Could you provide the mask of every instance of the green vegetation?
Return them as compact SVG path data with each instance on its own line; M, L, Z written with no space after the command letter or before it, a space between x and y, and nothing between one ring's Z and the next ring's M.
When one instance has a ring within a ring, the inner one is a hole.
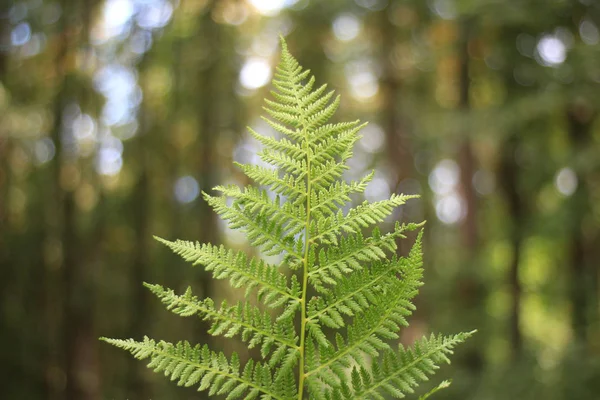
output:
M151 358L148 366L184 386L199 386L198 390L208 390L210 395L227 395L227 399L264 399L287 400L309 398L317 400L354 399L383 399L384 393L399 398L408 394L437 369L440 362L450 362L447 355L473 333L425 337L410 348L393 348L388 342L398 339L400 328L408 326L407 318L415 308L412 301L422 283L422 234L418 236L408 257L396 257L396 238L405 238L404 233L420 228L422 224L395 225L394 231L382 235L376 227L370 236L363 237L362 231L384 221L396 208L415 196L393 195L388 199L370 203L366 201L346 212L341 211L355 193L363 193L373 173L358 181L345 182L342 176L361 128L360 122L328 123L338 107L340 99L324 85L314 89L315 78L293 58L282 38L282 56L274 80L273 100L266 100L265 110L272 119L263 119L282 136L278 139L250 131L264 147L259 157L275 169L242 163L238 165L258 186L217 186L220 197L204 194L205 199L230 227L244 231L251 244L270 256L283 256L277 266L224 247L181 241L171 242L157 238L187 261L203 266L217 279L228 279L234 288L245 287L246 298L255 291L257 301L273 311L265 311L246 300L230 307L225 300L218 309L211 298L200 300L189 289L182 295L158 285L146 285L171 311L184 317L196 315L212 323L208 333L230 338L238 336L252 348L260 348L261 362L250 360L243 367L236 352L229 358L204 346L181 342L174 344L145 338L142 343L133 340L105 339L109 343L129 351L138 359ZM287 271L297 272L288 279Z

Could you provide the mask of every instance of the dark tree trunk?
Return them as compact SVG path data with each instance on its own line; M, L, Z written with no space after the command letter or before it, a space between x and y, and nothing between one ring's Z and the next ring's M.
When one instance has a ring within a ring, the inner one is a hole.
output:
M584 235L583 226L586 218L591 218L591 212L590 195L586 177L579 174L577 187L569 200L569 209L571 213L569 217L569 222L571 229L569 248L569 255L571 267L570 289L572 328L576 338L584 345L588 339L588 329L593 319L597 317L597 273L592 266L593 262L590 256L591 249ZM572 144L573 154L581 154L590 143L591 137L590 131L594 116L593 110L586 104L575 104L570 106L567 112L568 131Z
M219 86L222 82L219 78L221 63L225 49L221 48L222 36L221 28L212 18L213 4L202 17L200 26L203 33L203 42L208 48L206 52L207 56L205 69L201 70L199 79L202 107L198 115L199 119L199 124L197 168L200 190L210 193L215 185L215 146L216 140L222 132L222 126L220 118L221 92ZM205 201L198 201L199 229L199 241L204 242L212 242L216 237L216 231L215 214ZM206 291L204 295L208 296L209 287L207 276L202 276L202 288Z
M64 193L63 206L63 230L62 234L63 258L63 283L65 299L64 308L64 319L63 336L66 360L66 370L67 374L65 399L71 400L84 399L84 390L81 386L80 372L78 362L79 352L83 346L81 329L83 328L86 310L82 310L81 300L77 295L79 291L78 268L81 260L77 253L80 246L78 235L76 231L76 215L75 204L72 189L66 189ZM62 168L68 168L66 162ZM69 167L73 167L72 163Z
M399 31L390 21L388 9L379 12L379 24L383 41L380 58L383 66L383 75L381 79L381 87L383 98L383 105L381 110L382 120L382 127L385 133L386 142L385 153L387 163L393 170L394 182L390 182L393 192L401 192L405 190L403 184L410 178L414 178L414 164L412 148L406 126L406 122L400 108L399 99L403 90L401 78L397 74L396 69L391 58L400 35ZM407 254L412 244L410 241L399 238L396 241L400 254ZM408 203L404 208L411 207Z
M469 324L478 324L485 330L485 324L481 318L482 313L482 305L485 300L486 290L475 270L479 253L479 234L477 216L478 205L477 196L472 182L476 169L476 160L473 152L471 137L472 133L469 115L471 107L470 100L471 86L469 44L473 35L473 21L468 18L459 22L459 29L460 33L456 45L456 55L459 63L458 78L459 100L458 107L463 119L463 129L457 155L457 159L460 169L459 192L463 202L464 210L463 218L460 224L460 235L464 252L463 257L466 273L461 275L459 285L459 294L463 299ZM483 370L484 357L480 346L472 345L465 350L464 363L474 376L480 376Z
M458 161L460 168L460 189L462 197L465 203L465 215L462 225L462 233L463 243L468 252L468 256L472 259L476 255L479 243L479 235L477 223L477 196L472 181L476 168L476 161L473 153L470 136L469 125L468 123L459 150L458 157ZM459 56L460 70L459 77L460 81L459 86L459 107L465 116L470 110L470 101L469 97L470 89L469 64L470 59L468 48L471 37L471 25L470 21L463 21L460 25L461 32L459 46Z
M522 246L524 235L523 231L524 227L523 220L525 217L525 209L519 188L520 184L519 179L519 169L515 162L515 153L517 149L518 142L517 135L513 134L506 142L502 151L502 158L500 168L500 183L502 187L506 198L511 224L511 228L508 233L511 239L512 249L512 256L509 264L508 281L510 287L511 299L511 304L509 322L509 335L511 346L513 359L515 360L520 356L522 349L522 336L520 328L520 314L522 290L519 275L519 269Z
M220 78L223 56L226 49L222 48L223 36L222 28L213 20L212 15L214 5L213 3L201 17L200 27L207 57L204 68L200 70L199 81L201 110L198 114L198 129L197 155L195 163L200 190L210 194L216 183L216 160L215 156L217 139L223 134L223 127L221 120L222 91L219 86L223 82ZM203 243L215 242L217 235L216 215L206 201L200 199L197 203L198 229L198 240ZM200 281L199 286L203 297L210 297L210 275L203 270L198 276ZM205 332L209 325L203 323L201 327L203 339L211 340Z
M130 285L131 300L129 336L138 339L148 334L148 316L149 310L147 289L143 286L143 282L149 281L150 269L150 220L151 216L150 203L150 146L153 121L145 99L143 100L138 113L139 128L135 146L131 148L137 169L137 178L134 191L131 197L132 222L135 233L133 259L130 280ZM141 372L139 362L133 358L129 360L129 387L128 391L131 398L150 398L151 391ZM146 53L139 64L140 86L145 90L147 75L147 67L149 63L150 54Z
M188 78L182 75L185 73L183 56L185 51L184 41L185 39L175 35L172 42L173 61L171 68L173 72L173 87L172 98L169 111L171 124L169 128L174 132L177 128L178 117L181 113L182 99L187 94L186 87L189 91ZM170 170L169 172L170 184L174 183L180 177L184 158L180 153L180 146L173 140L169 140L166 145L170 152L167 156ZM174 237L181 237L182 230L183 214L175 196L170 195L171 213L171 226L170 230ZM175 273L166 277L166 282L174 285L178 284L176 279L182 275ZM178 29L179 21L176 17L173 21L173 29Z
M63 6L64 14L60 18L57 28L57 33L59 42L55 59L55 78L57 82L56 94L53 101L53 125L51 129L51 138L56 149L55 155L50 167L53 175L51 193L46 204L46 221L47 231L45 241L40 251L55 252L55 257L47 257L45 268L45 317L48 335L47 342L47 361L45 373L48 387L46 392L49 399L73 399L74 370L71 362L73 354L72 322L69 318L72 300L70 295L74 268L76 264L75 247L74 207L72 193L66 190L61 178L67 170L68 156L65 151L68 141L68 133L63 125L63 113L72 93L72 86L66 69L67 59L75 39L70 31L72 20L72 10L64 1Z
M7 208L9 171L8 158L9 153L8 132L0 132L0 266L2 264L4 253L4 241L3 237L7 230L1 227L6 227L8 215ZM4 46L8 47L10 40L10 32L8 20L9 8L9 4L0 6L0 82L6 82L8 63L8 51L4 50ZM2 268L2 272L6 272L6 268Z
M64 243L68 243L68 250L65 254L65 279L67 302L65 310L65 322L68 333L65 337L67 352L67 399L88 400L100 399L100 388L96 379L90 378L99 376L98 340L95 336L94 323L94 307L95 285L93 274L96 261L93 256L100 253L96 250L101 240L102 225L101 218L96 219L99 225L91 232L77 232L76 207L73 192L75 188L71 188L65 199L65 222ZM82 0L76 8L77 24L81 26L81 31L73 40L73 45L82 53L82 62L85 68L90 61L89 36L91 29L91 16L96 0ZM82 111L92 115L97 115L97 109L91 89L91 82L83 82L73 89ZM70 162L69 167L76 169L83 175L87 166L78 161L79 156L77 154L75 160Z

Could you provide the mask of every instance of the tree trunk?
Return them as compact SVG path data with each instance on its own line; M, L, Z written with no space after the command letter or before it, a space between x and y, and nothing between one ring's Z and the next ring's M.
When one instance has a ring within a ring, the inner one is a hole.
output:
M53 101L53 124L50 135L56 149L55 156L50 166L53 175L51 193L46 204L46 219L47 233L41 251L52 253L54 257L46 257L45 274L45 317L48 334L46 376L48 388L46 392L49 399L72 399L74 381L72 361L72 332L68 317L71 299L69 295L72 283L73 269L76 263L75 244L74 211L72 193L64 188L61 177L65 172L68 164L65 152L65 139L68 134L64 129L62 116L72 91L67 69L68 56L74 42L74 38L71 32L72 7L67 7L67 2L63 1L64 14L59 20L57 32L59 42L55 59L55 79L57 83L56 94Z
M520 313L522 289L519 277L519 269L524 233L523 219L525 218L525 207L519 189L519 174L518 167L515 162L515 154L518 143L517 134L513 134L506 142L502 151L502 157L500 169L500 183L504 192L508 206L508 211L512 225L509 233L512 246L512 255L509 266L508 281L510 287L511 301L511 307L509 321L509 336L511 345L513 361L520 356L522 349L522 337L520 329Z
M89 400L100 399L100 389L97 378L99 374L98 346L99 342L95 334L94 325L94 308L95 284L93 273L97 266L95 258L89 255L98 255L97 246L101 243L102 223L100 218L95 219L99 225L90 233L76 232L76 212L73 192L75 188L71 188L65 200L65 236L64 243L68 243L69 251L65 253L65 276L67 301L65 311L65 322L68 333L65 337L67 352L68 377L66 399ZM81 24L81 33L74 38L73 45L81 53L84 69L90 61L89 37L91 29L91 16L96 0L82 0L77 10L77 22ZM82 112L92 115L97 115L98 108L94 101L91 82L86 82L73 89ZM69 166L77 169L83 177L87 166L78 161L79 155Z
M469 43L472 37L473 23L469 18L459 22L459 35L456 49L459 67L458 76L459 101L458 106L463 119L463 130L457 155L457 159L460 169L459 192L463 202L464 212L460 227L460 234L464 253L462 260L468 272L460 276L459 294L463 297L469 324L479 323L483 330L484 323L480 316L484 314L482 307L485 300L486 290L475 270L479 253L479 236L477 216L478 200L472 181L476 170L476 162L472 147L471 136L471 126L469 116L471 107L470 100L471 81L470 76L470 68ZM480 376L485 362L481 346L474 345L467 348L464 355L465 364L475 376Z
M460 189L461 195L464 201L465 211L465 215L462 224L462 234L463 244L468 253L468 257L473 259L476 255L479 244L479 235L477 223L477 198L472 181L476 168L476 163L472 148L470 137L470 124L467 123L466 130L463 136L462 143L459 148L458 161L460 168ZM459 106L467 122L470 108L469 94L470 90L469 63L470 59L468 50L469 42L471 35L471 25L470 21L464 21L460 23L459 62L460 66L459 79Z
M590 194L585 176L578 175L577 187L568 202L570 213L569 222L571 230L569 247L570 269L571 276L570 287L572 326L575 337L584 345L590 338L588 334L588 328L591 322L597 315L597 276L589 257L591 251L584 236L583 226L586 218L592 218L591 213ZM573 154L581 154L590 143L591 137L590 133L594 115L588 104L580 104L570 106L567 112L568 131L572 144Z
M200 26L202 33L202 41L208 48L205 68L200 70L199 82L201 97L201 110L198 114L198 155L195 163L200 190L210 193L216 184L215 163L216 140L222 133L222 125L220 120L222 99L219 85L223 84L219 74L223 55L226 50L221 47L223 34L222 29L212 18L214 4L212 4L201 17ZM214 242L217 238L216 215L212 209L202 198L197 202L198 228L198 240L202 243ZM210 275L203 271L199 276L203 298L210 296Z
M134 191L131 197L132 223L135 233L133 259L130 280L130 292L131 300L129 336L138 339L148 334L148 318L149 310L147 290L142 283L148 281L150 262L149 258L151 233L149 228L151 215L150 206L150 150L151 134L153 121L145 99L141 103L138 113L139 127L135 145L131 149L137 170L137 179ZM128 391L131 398L150 398L151 391L147 382L141 372L139 362L133 358L129 360L129 387ZM142 90L146 89L147 70L150 56L147 52L140 62L138 68Z
M390 21L388 8L379 12L379 25L381 30L380 34L383 39L380 58L383 66L383 74L381 80L381 87L383 99L383 105L381 110L382 120L382 127L385 133L386 142L385 151L387 163L393 170L394 182L390 182L392 192L398 192L403 190L402 184L408 179L414 177L414 163L411 144L405 125L406 122L399 107L398 101L403 90L402 83L396 72L390 55L393 54L399 34L398 30ZM412 244L410 241L399 238L396 241L400 254L407 254ZM403 207L412 207L410 203Z

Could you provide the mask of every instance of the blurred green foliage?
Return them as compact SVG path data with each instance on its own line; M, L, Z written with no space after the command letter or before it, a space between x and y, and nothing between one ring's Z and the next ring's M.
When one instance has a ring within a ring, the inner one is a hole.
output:
M426 284L417 300L418 311L402 338L407 344L428 331L456 332L475 328L479 330L446 373L455 383L434 396L440 399L597 399L600 392L600 336L598 279L600 254L600 5L593 0L504 1L482 0L19 0L0 4L0 322L0 399L145 399L200 398L196 392L175 390L120 352L98 342L98 336L180 339L226 345L206 335L202 321L180 320L166 313L141 285L141 281L159 282L178 290L192 284L196 293L220 298L241 295L225 285L209 285L201 269L192 270L151 241L151 235L221 243L250 251L242 238L219 223L198 195L219 183L243 183L243 176L230 166L232 160L251 162L257 145L245 131L246 125L266 134L269 129L257 118L277 54L277 36L283 32L299 61L342 94L341 117L373 121L365 129L348 174L358 176L375 167L377 173L366 195L372 201L393 192L420 193L422 199L403 208L396 221L428 220L425 240Z

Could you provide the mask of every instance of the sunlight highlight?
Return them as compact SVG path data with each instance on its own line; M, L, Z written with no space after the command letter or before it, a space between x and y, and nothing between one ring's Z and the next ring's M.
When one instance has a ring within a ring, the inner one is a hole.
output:
M332 28L334 34L338 40L343 41L349 41L355 39L359 34L362 28L362 23L355 15L348 13L344 13L339 16L333 21Z
M286 0L250 0L250 2L255 9L261 14L267 16L274 16L278 14L286 5Z
M563 195L568 197L572 195L576 191L578 184L578 179L576 173L570 167L565 167L560 170L556 175L555 180L555 186L558 191Z
M539 55L543 61L544 65L551 66L555 66L565 62L567 49L564 43L558 37L550 35L546 35L538 42L537 46L537 50Z
M240 83L243 87L250 90L254 90L264 86L270 81L272 71L270 63L266 59L260 58L249 58L244 64L240 72L240 78L239 76Z
M175 197L177 201L184 204L193 202L194 200L198 198L200 192L199 189L199 185L196 179L189 175L178 178L174 186L174 191Z

